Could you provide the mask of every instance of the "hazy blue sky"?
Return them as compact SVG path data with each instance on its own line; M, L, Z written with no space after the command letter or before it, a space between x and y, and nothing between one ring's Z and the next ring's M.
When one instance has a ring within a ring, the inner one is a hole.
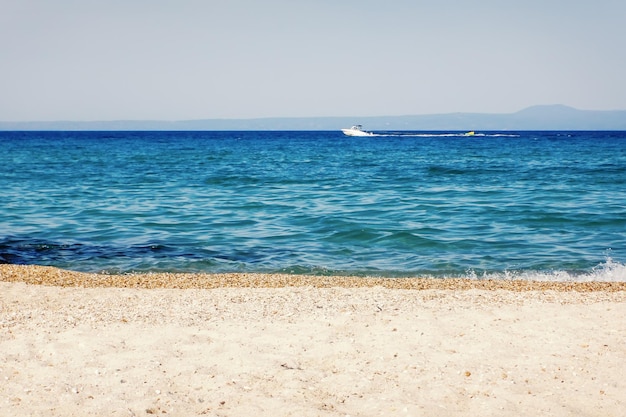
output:
M477 112L509 113L536 104L564 104L582 109L603 110L626 109L626 0L611 0L194 0L0 0L0 121L45 120L188 119L302 116L358 116Z

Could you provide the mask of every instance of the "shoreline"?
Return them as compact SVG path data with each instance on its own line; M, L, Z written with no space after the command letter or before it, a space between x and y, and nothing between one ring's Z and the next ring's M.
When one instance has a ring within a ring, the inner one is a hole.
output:
M253 273L147 273L114 275L71 271L48 266L0 264L0 281L66 287L96 287L186 289L245 288L272 288L297 287L330 288L334 287L351 288L363 288L380 287L390 289L417 290L502 290L512 291L605 292L626 292L626 282L579 281L548 281L473 279L451 278L392 278L300 275Z

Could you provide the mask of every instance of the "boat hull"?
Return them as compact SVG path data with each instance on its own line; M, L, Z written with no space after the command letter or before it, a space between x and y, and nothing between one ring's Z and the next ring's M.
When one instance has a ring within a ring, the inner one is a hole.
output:
M373 133L368 132L356 129L355 129L349 128L351 129L341 129L344 134L348 136L361 136L359 137L368 136L373 136Z

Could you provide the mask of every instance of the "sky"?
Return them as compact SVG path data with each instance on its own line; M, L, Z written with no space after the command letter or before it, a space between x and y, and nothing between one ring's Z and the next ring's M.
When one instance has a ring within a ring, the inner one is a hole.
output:
M562 104L585 110L626 110L626 0L175 0L0 0L0 121L185 120L230 118L372 116L454 113L512 113L533 105Z

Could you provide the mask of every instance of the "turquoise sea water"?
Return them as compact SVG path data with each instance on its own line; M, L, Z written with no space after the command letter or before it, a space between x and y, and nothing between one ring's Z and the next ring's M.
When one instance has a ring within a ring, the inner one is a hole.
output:
M626 280L626 132L485 132L469 137L459 133L387 132L373 137L349 138L338 132L0 132L0 263L51 265L74 270L112 273L137 271L224 272L283 272L303 274L344 275L522 278L565 280Z

